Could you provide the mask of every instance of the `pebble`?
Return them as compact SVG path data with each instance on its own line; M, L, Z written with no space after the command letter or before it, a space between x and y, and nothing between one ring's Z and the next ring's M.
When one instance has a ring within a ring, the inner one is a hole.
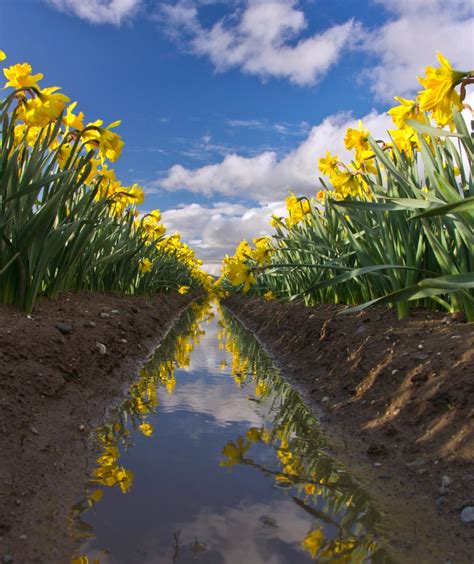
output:
M439 496L435 501L436 504L439 505L443 505L445 502L446 504L447 498L444 496Z
M19 539L22 540L27 540L27 535L25 534L23 534L19 536Z
M429 355L422 353L423 354L418 354L414 356L415 359L420 361L425 360L429 358Z
M377 462L373 464L373 467L378 468L382 466L382 464Z
M328 403L330 400L331 399L327 396L324 396L321 400L322 403Z
M123 338L121 339L119 339L118 342L123 344L127 344L128 343L127 339Z
M467 475L464 475L462 479L464 480L462 481L474 481L474 475L470 474L465 474Z
M105 355L107 351L107 350L105 345L101 343L97 342L95 346L96 350L100 353L98 354Z
M406 464L407 467L412 467L423 466L426 462L425 458L421 457L417 458L414 461L407 463Z
M467 506L461 511L460 516L461 520L466 523L474 521L474 506Z
M452 482L452 480L446 475L445 474L442 478L441 483L443 487L445 487L449 486Z
M85 426L81 424L79 427L80 432L81 431L84 431L85 430Z
M422 344L419 344L417 348L420 350L422 350L424 348Z
M14 562L14 561L13 557L9 554L7 554L3 557L3 561L5 564Z
M74 330L72 326L68 324L60 322L59 322L55 324L55 328L59 330L61 333L65 335L72 334Z
M100 318L105 319L106 319L110 317L110 314L105 312L101 312L103 313L100 313Z
M87 328L94 328L96 327L96 323L93 321L88 321L84 323L84 327Z
M115 309L113 310L111 310L111 314L117 315L120 314L120 311Z
M38 435L39 433L39 431L33 426L31 426L30 429L33 434Z

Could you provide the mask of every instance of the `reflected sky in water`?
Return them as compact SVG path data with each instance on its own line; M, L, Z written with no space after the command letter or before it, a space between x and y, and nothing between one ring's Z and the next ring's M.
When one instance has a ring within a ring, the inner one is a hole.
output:
M71 526L78 540L78 550L72 559L73 563L133 564L142 563L276 564L314 562L392 562L382 546L383 521L367 496L326 452L314 417L274 367L265 352L234 318L215 305L202 304L191 307L167 338L131 388L127 399L106 425L96 430L101 452L85 498L71 511Z

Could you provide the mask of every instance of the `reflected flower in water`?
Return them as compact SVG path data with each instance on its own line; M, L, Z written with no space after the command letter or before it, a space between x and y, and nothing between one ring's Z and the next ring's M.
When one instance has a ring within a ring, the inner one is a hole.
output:
M321 547L323 543L325 538L324 533L320 527L310 532L305 538L302 543L304 548L310 553L312 558L315 558Z
M154 430L152 424L148 423L143 423L139 425L139 428L143 435L148 436L146 437L152 436Z

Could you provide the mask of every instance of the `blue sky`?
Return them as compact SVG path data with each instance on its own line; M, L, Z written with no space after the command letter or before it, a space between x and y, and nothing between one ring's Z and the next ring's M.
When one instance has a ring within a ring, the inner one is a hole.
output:
M203 259L215 259L230 251L241 238L257 236L266 228L270 214L280 209L289 190L306 195L318 190L317 158L327 149L343 152L342 139L346 127L361 117L374 133L382 135L391 124L385 113L394 95L416 94L416 78L427 64L435 64L435 49L441 50L459 69L473 68L473 4L465 0L247 0L167 0L0 0L0 47L8 53L8 63L30 61L35 72L44 72L43 85L59 85L89 119L122 120L120 131L127 145L115 169L124 183L139 182L147 191L146 209L161 208L170 230L178 229Z

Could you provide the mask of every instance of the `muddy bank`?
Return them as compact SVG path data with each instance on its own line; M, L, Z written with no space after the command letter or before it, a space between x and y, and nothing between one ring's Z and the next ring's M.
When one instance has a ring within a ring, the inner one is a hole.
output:
M67 522L71 507L83 495L83 484L94 461L95 449L89 434L104 417L107 409L120 398L142 362L193 298L186 296L122 297L84 293L67 295L56 301L40 300L30 317L12 307L0 305L0 562L29 563L45 563L68 562L75 545L68 532Z
M304 394L318 413L322 413L322 421L334 449L335 456L344 461L377 496L407 501L407 511L416 506L422 520L425 511L432 521L434 542L437 530L446 532L452 544L452 553L445 556L453 562L472 562L474 557L474 522L464 523L459 516L464 507L474 505L474 325L462 323L457 317L416 311L408 320L397 321L395 314L382 309L372 309L354 316L338 316L339 307L326 305L315 308L306 308L300 304L284 304L236 296L224 300L224 304L260 339L287 375Z

